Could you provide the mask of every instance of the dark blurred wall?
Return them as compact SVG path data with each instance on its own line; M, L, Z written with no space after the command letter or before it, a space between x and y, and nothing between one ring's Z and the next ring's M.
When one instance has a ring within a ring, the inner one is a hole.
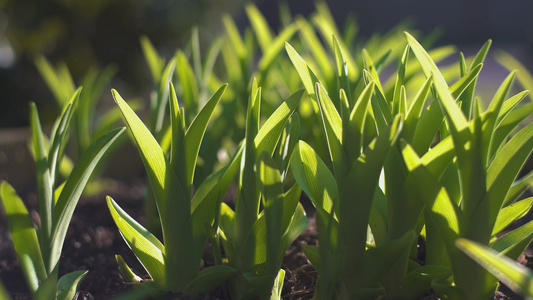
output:
M191 26L200 25L200 34L207 41L221 32L220 17L225 12L233 13L239 25L244 26L247 22L243 7L244 0L97 0L83 1L61 0L0 0L0 128L26 126L28 101L36 101L45 122L53 120L58 110L51 94L34 67L33 57L40 52L54 63L65 61L78 81L91 65L105 66L111 63L117 64L120 70L112 84L127 87L130 95L146 98L152 82L139 45L139 35L146 34L167 58L188 39ZM486 0L473 0L425 1L419 0L393 1L389 0L357 1L330 0L326 1L341 28L348 15L354 15L359 23L359 33L361 37L369 37L375 32L385 32L407 18L414 22L414 27L427 33L437 28L443 29L438 44L474 45L478 47L489 38L493 39L495 45L511 45L519 47L523 53L532 53L533 43L533 22L530 16L533 11L533 1L515 0L508 1ZM278 6L283 1L257 0L255 2L275 29L279 28ZM292 13L307 16L314 10L314 0L286 0ZM532 61L524 61L527 66Z
M92 66L104 67L109 64L117 64L118 73L114 82L128 87L130 94L141 93L135 96L143 96L152 84L148 69L140 48L139 39L140 35L147 35L156 47L167 57L171 56L176 49L184 45L193 26L199 26L201 34L207 38L220 32L218 22L221 14L232 11L241 6L238 0L225 1L209 0L98 0L82 1L60 0L0 0L0 127L15 127L27 125L27 109L29 100L36 102L44 123L49 123L57 116L58 108L51 93L36 69L33 61L36 54L43 54L54 64L65 61L75 80L79 82L86 71Z

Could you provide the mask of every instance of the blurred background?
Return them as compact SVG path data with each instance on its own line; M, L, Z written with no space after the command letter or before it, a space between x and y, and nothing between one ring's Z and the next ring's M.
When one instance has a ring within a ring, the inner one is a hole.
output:
M248 25L243 0L97 0L85 1L63 0L0 0L0 179L9 179L16 187L18 178L11 170L15 169L17 174L33 174L32 163L25 150L28 133L28 105L30 101L37 102L42 122L49 125L56 118L59 108L54 98L35 66L35 56L42 54L54 65L64 62L72 74L74 81L79 82L91 66L105 67L112 64L117 67L117 72L99 102L113 105L109 88L113 87L126 97L136 97L148 102L153 83L139 43L139 36L146 35L162 55L168 58L188 41L193 27L198 26L202 45L208 45L211 40L224 32L221 20L223 14L231 14L240 28ZM524 64L529 70L533 70L533 20L531 16L533 1L464 0L432 1L415 0L397 1L376 0L372 1L352 1L332 0L327 2L340 28L350 16L354 17L359 25L358 39L369 38L374 32L386 32L402 21L410 22L413 27L425 34L438 30L440 34L435 45L453 44L466 54L474 54L488 38L493 39L493 45L479 83L495 90L508 72L491 58L491 53L503 48ZM289 7L292 15L308 16L315 8L312 0L290 0L280 1L258 0L253 1L267 18L272 28L276 30L280 27L279 5L283 3Z

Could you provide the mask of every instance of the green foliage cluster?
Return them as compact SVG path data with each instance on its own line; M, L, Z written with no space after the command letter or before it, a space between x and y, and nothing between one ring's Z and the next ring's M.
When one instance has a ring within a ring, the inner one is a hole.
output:
M524 101L530 91L511 92L516 73L512 71L499 87L490 103L476 97L476 82L492 42L488 41L472 59L460 55L459 63L439 68L436 63L454 53L453 47L443 47L428 51L410 34L399 28L360 44L355 42L357 27L349 21L343 34L337 27L326 5L320 2L310 20L292 16L282 8L283 27L276 36L254 4L246 7L251 26L241 35L229 15L222 20L228 34L213 42L202 60L197 30L193 32L189 50L180 50L167 62L144 36L140 41L155 84L145 123L115 89L111 92L146 169L153 195L155 228L146 228L133 219L110 197L106 198L109 210L122 236L151 278L143 281L118 254L116 258L124 280L135 285L138 297L172 294L195 298L220 286L234 299L280 299L285 273L280 264L287 248L307 226L307 216L299 201L303 190L315 206L319 245L302 247L318 274L314 299L415 299L430 290L445 299L490 299L495 293L500 279L516 292L532 297L533 274L512 264L533 239L533 220L502 235L505 228L530 210L533 198L519 198L532 184L533 173L518 177L533 148L533 124L524 124L533 111L532 101ZM117 129L90 142L77 138L80 157L66 176L68 181L55 192L71 118L77 118L76 135L92 136L89 121L94 99L86 95L85 103L64 69L55 69L41 57L36 63L59 100L73 94L63 110L46 149L36 110L32 108L33 142L39 186L41 227L34 230L23 203L6 182L0 189L14 243L31 290L38 297L69 299L84 275L83 270L57 280L57 265L66 228L80 195L97 161L123 130ZM525 74L518 78L523 87L533 87L528 71L504 53L497 56L505 66L517 66ZM100 87L110 76L87 74L90 95L97 95ZM214 266L205 266L202 259L206 242L211 244ZM222 201L229 188L236 192L234 207ZM417 244L425 243L424 262L417 260ZM154 232L161 229L162 241Z

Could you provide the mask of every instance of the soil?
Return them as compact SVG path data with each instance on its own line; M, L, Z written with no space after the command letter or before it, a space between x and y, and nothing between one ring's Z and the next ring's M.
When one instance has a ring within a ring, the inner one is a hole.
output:
M80 291L76 299L109 299L132 288L123 282L117 268L115 254L121 254L136 274L143 274L142 268L120 235L112 219L105 203L105 195L96 197L83 198L78 205L73 216L66 238L60 264L60 275L77 270L90 270L82 282ZM311 299L313 295L317 273L301 250L301 245L315 245L317 241L316 229L314 221L314 214L308 201L304 201L310 222L309 227L288 249L283 260L282 268L286 270L286 276L281 298L286 300ZM31 299L24 277L19 267L19 263L12 245L3 214L0 220L0 278L13 299ZM133 217L140 222L144 222L142 189L143 183L139 180L128 185L122 184L116 184L108 193ZM35 222L39 222L37 212L37 197L34 193L30 192L25 195L21 195L28 205ZM522 299L502 285L499 292L494 299ZM222 290L216 290L202 299L229 299ZM533 256L526 255L521 257L521 263L533 267ZM429 293L421 299L427 300L439 298ZM181 299L176 296L168 296L167 299ZM205 260L208 265L211 261L207 256Z

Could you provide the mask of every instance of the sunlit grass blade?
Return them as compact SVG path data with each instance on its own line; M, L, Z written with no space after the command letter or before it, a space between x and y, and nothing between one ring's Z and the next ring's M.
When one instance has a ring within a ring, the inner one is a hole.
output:
M517 200L527 189L529 189L533 188L533 171L528 174L519 179L520 180L515 181L509 190L504 201L501 207L505 207Z
M530 92L526 90L519 93L511 97L504 102L498 114L498 118L497 123L498 125L510 112L510 111L516 107Z
M415 96L410 105L406 115L405 120L404 128L401 135L407 142L412 142L415 135L415 131L423 109L429 94L430 88L432 84L432 78L430 75L426 80Z
M533 197L529 197L531 198L524 199L503 208L499 212L492 232L491 237L495 236L503 230L510 224L514 221L524 216L530 209L533 205Z
M472 102L474 98L474 93L477 77L474 77L472 83L467 87L462 95L458 96L453 96L462 103L461 109L468 118L470 117L473 104ZM465 61L464 68L466 72L467 70L469 74L472 73L479 64L483 64L489 49L492 43L493 42L489 39L481 48L473 59L469 67L467 69Z
M131 269L126 263L122 257L121 255L115 255L115 257L118 267L120 273L124 282L131 284L136 284L141 282L142 278L135 274Z
M340 89L344 90L347 95L346 97L349 103L352 99L352 95L350 83L348 75L348 69L346 63L346 59L345 59L336 37L334 36L332 37L333 41L335 58L337 71L338 80ZM348 105L348 112L351 105Z
M199 93L199 89L193 69L185 55L182 51L178 51L176 55L176 71L180 86L182 90L184 107L186 108L186 113L193 117L199 109L205 104L200 102ZM190 121L189 115L185 120Z
M63 153L68 136L70 125L71 120L74 112L74 107L79 98L81 92L81 88L78 88L71 97L65 106L64 110L54 127L51 134L50 139L50 144L48 156L48 160L50 172L51 179L53 184L57 175L57 171L61 162L61 158Z
M477 79L478 76L483 66L482 64L479 64L462 77L451 86L450 85L449 90L452 96L456 99L457 99L462 95L464 91L470 87Z
M41 253L38 239L36 231L32 223L28 212L24 204L11 185L4 181L0 186L0 194L2 202L6 215L8 225L15 250L19 258L22 270L30 289L33 292L37 291L41 280L44 280L47 276L47 274Z
M229 15L225 15L223 18L223 22L227 33L231 42L233 49L237 54L238 58L242 60L243 59L247 56L247 51L245 47L245 45L233 20Z
M296 24L291 24L282 30L279 35L274 38L269 44L262 56L257 65L261 75L260 82L263 82L265 78L264 77L263 73L267 71L277 60L281 51L284 47L286 41L290 40L293 35L295 34L298 29Z
M530 296L533 296L533 274L523 267L518 266L516 262L504 256L500 255L496 252L476 242L463 239L459 239L456 243L459 248L474 260L481 265L511 289L516 292Z
M492 138L492 142L491 149L495 152L499 152L503 146L505 141L508 137L511 132L523 121L533 113L533 103L528 103L528 104L516 107L506 116L499 122L495 130ZM496 153L490 153L493 155Z
M245 6L247 15L258 41L263 53L267 52L271 42L273 38L270 29L269 25L264 17L254 4L250 3Z
M173 57L169 62L163 70L160 76L160 81L156 83L156 94L155 98L152 98L150 109L151 114L150 117L150 128L158 140L161 139L162 128L164 121L166 107L169 106L167 102L169 93L169 86L168 84L172 79L176 65L177 56Z
M68 99L69 96L74 92L75 88L69 73L68 76L62 76L60 69L56 70L48 60L42 55L38 55L34 62L38 70L52 92L58 105L62 108L64 104Z
M51 237L53 224L52 221L53 215L54 199L52 181L48 163L46 149L44 144L45 140L42 130L36 106L34 103L30 103L30 120L32 131L32 141L34 158L36 167L39 202L39 210L41 218L41 222L40 237L39 241L41 246L42 251L44 251L45 257L48 257L48 245Z
M402 127L402 121L400 116L397 116L389 127L384 130L375 138L354 163L346 178L345 184L341 187L340 196L341 201L338 206L339 214L339 222L341 225L343 243L348 246L347 260L347 265L352 265L356 263L365 248L367 230L369 217L373 198L376 190L383 165L391 146L395 144Z
M500 237L490 244L491 248L513 259L517 260L519 257L526 249L533 239L533 221L529 221L529 222L519 227L508 232L504 235Z
M307 93L313 101L313 107L315 108L315 112L318 112L318 107L316 103L317 99L316 100L315 87L314 89L315 82L313 82L313 78L317 78L316 77L313 72L303 59L298 53L289 43L285 43L285 49L289 56L301 79Z
M302 37L303 43L307 45L321 72L323 74L326 76L329 74L333 74L333 69L329 60L328 55L314 29L312 25L306 20L302 17L298 16L295 22L298 25L299 31ZM328 36L331 37L331 35Z
M64 275L58 280L57 293L57 300L67 300L74 299L78 292L81 282L85 277L87 275L88 271L79 270L81 271L75 271Z
M408 58L410 51L410 49L408 45L407 45L402 55L396 76L396 79L393 92L393 96L392 100L393 106L393 113L396 113L395 114L400 112L399 106L400 92L401 86L403 86L405 81L406 65L407 67Z
M163 288L168 283L165 272L165 264L163 256L166 250L159 240L134 220L125 212L121 209L111 197L107 197L107 203L113 218L122 236L156 284Z
M150 181L160 216L164 242L166 250L165 263L167 267L167 277L177 276L182 278L167 278L168 284L175 284L174 288L182 290L198 268L198 262L193 261L192 247L182 247L181 244L189 244L192 237L192 225L189 221L191 211L190 200L186 195L173 169L153 135L117 92L113 90L113 95L135 140ZM180 268L179 273L172 268Z
M258 164L256 166L256 170L258 174L258 184L262 193L263 205L266 224L266 260L269 262L266 266L265 274L276 275L279 270L282 256L281 249L282 245L284 201L283 196L283 189L280 172L276 167L274 162L268 153L262 152L259 156Z
M163 58L159 56L158 52L150 41L147 36L141 36L140 41L143 52L149 68L152 75L153 81L154 83L158 83L161 77L162 71L164 67L165 62Z
M363 49L363 57L364 67L369 73L376 85L379 91L383 94L383 90L376 67L375 67L372 59L366 49Z
M487 188L490 199L490 214L491 220L495 220L497 214L501 207L507 193L527 158L533 149L533 124L529 124L513 136L511 139L494 158L487 171Z
M125 131L125 128L118 128L101 137L90 146L83 154L74 167L62 190L53 212L53 226L50 246L51 246L50 260L52 267L56 264L60 257L67 230L74 210L85 187L93 171L103 155L120 135Z
M343 129L343 140L345 145L345 149L347 149L351 162L353 162L359 157L363 144L363 135L365 131L365 124L367 117L369 105L374 91L375 83L371 82L364 89L357 100L353 109L350 114L350 119L346 127L346 133Z
M260 152L265 151L272 155L284 128L286 123L291 115L292 115L298 106L305 90L299 90L287 98L265 122L255 137L254 140L256 151Z
M524 88L529 90L533 89L533 76L529 70L524 65L511 55L504 51L500 51L496 53L496 60L510 72L515 71L513 70L518 70L517 78L520 83ZM530 97L531 99L531 94Z
M320 110L324 131L328 145L331 160L333 164L335 175L338 180L344 179L350 169L351 165L347 164L348 158L347 158L343 148L343 144L342 121L340 116L324 87L320 83L316 83L316 92ZM337 182L341 187L344 180Z
M455 101L448 90L448 86L444 78L432 59L417 41L411 35L406 32L405 34L413 52L416 56L422 67L427 78L433 74L433 82L441 101L439 101L451 122L456 129L456 131L461 131L468 126L464 115L455 103Z
M185 147L185 151L187 176L187 186L192 186L196 164L201 143L204 137L206 129L216 107L223 95L227 87L227 84L219 88L196 116L188 128L185 134L185 138L183 142Z
M295 148L291 162L294 177L297 183L313 202L316 207L320 207L326 211L331 211L334 203L338 203L339 196L336 182L334 177L325 164L318 155L308 144L301 140ZM336 209L339 207L336 204Z

